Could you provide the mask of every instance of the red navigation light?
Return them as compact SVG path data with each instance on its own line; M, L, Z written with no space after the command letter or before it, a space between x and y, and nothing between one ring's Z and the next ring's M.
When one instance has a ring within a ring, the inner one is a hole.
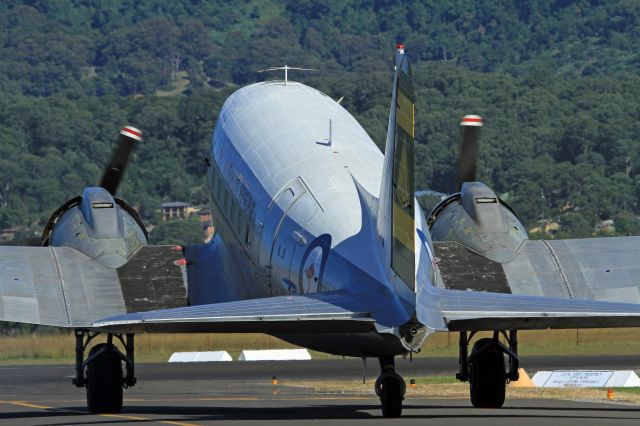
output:
M400 42L399 41L396 45L396 49L400 50L404 50L405 46L404 43Z

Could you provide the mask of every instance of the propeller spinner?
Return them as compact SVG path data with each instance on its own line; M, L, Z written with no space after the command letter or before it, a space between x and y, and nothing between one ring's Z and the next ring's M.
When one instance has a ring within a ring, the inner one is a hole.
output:
M460 149L458 165L458 179L456 187L459 192L464 182L472 182L476 181L479 133L483 123L482 117L475 115L465 115L462 119L460 123L462 127L462 143Z
M119 138L119 142L109 163L102 177L100 186L104 188L113 196L116 192L121 180L134 146L136 142L143 142L142 132L138 129L130 126L126 126L120 130Z

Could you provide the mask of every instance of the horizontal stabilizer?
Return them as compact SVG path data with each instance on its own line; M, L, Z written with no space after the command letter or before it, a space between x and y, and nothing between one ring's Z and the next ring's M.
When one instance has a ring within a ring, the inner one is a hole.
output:
M113 332L259 332L265 333L286 332L367 332L373 329L374 320L358 301L348 295L338 292L304 295L272 297L202 305L129 314L106 318L94 323L93 327Z
M632 327L640 326L640 304L634 304L551 297L526 296L472 291L446 290L424 285L419 294L417 306L418 320L432 329L447 331L463 331L524 329L567 328Z

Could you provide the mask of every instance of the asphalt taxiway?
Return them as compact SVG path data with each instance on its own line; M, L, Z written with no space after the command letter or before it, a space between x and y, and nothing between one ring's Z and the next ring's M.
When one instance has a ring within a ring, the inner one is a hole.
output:
M125 407L119 415L89 415L85 409L84 390L73 387L70 382L74 370L69 366L14 366L0 367L0 424L23 425L133 424L143 422L152 424L199 425L233 422L237 424L357 424L435 424L512 425L516 421L518 426L548 424L637 424L640 419L640 406L636 405L582 401L523 399L508 400L502 409L473 409L467 399L406 398L402 419L381 419L378 400L373 393L361 395L333 393L321 394L302 387L285 385L290 380L361 380L361 360L318 360L297 362L242 362L197 364L140 364L137 370L139 382L134 388L125 391ZM524 367L530 371L565 368L634 369L639 363L637 357L528 357L523 359ZM398 360L398 371L406 377L451 374L456 370L456 360L449 358L423 358L412 361ZM374 360L368 360L367 376L372 386L378 369ZM272 386L271 379L275 374L284 385Z

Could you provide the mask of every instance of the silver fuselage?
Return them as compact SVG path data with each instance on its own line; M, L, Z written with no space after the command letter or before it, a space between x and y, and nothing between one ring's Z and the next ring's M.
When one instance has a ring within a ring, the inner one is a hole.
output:
M214 261L225 268L224 282L211 283L210 290L199 295L197 303L210 303L241 299L341 290L345 290L364 302L376 320L378 331L385 335L382 344L379 336L368 336L376 342L358 342L357 338L350 339L353 345L368 347L344 349L343 337L329 340L336 344L308 344L309 336L283 336L317 349L346 354L376 352L372 345L384 353L404 351L397 338L398 328L409 321L415 314L415 290L397 280L376 243L375 224L370 223L366 203L380 193L384 156L354 118L341 106L323 93L299 83L265 82L244 87L228 98L221 111L213 135L209 181L216 234L213 245L225 246L217 252L226 259ZM416 228L421 231L416 239L416 280L426 285L433 279L429 233L420 208L416 206ZM315 335L313 342L327 340ZM355 183L361 186L360 194Z

